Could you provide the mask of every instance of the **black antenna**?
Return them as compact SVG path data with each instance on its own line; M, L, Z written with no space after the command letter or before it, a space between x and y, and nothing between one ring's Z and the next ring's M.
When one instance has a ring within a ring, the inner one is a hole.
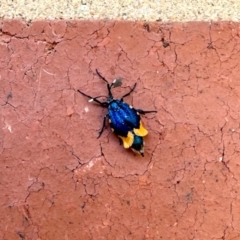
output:
M108 84L107 85L109 96L111 98L113 98L113 96L111 92L111 89L112 85L110 86L109 82L99 73L97 69L96 68L96 72L99 77L104 81Z

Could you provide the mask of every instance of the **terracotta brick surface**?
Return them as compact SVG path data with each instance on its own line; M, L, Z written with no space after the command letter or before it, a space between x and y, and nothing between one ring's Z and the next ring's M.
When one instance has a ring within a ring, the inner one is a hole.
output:
M240 49L239 24L230 22L212 23L154 23L105 21L39 21L27 23L16 20L1 22L0 49L0 223L0 240L49 240L110 239L175 239L179 240L240 239L240 203L238 194L240 190L240 130L239 126L240 112ZM143 117L143 121L150 134L146 138L145 158L124 149L108 127L100 139L96 139L106 110L77 93L78 88L92 96L107 95L106 86L95 73L96 68L110 81L121 76L123 80L122 87L114 89L114 96L121 97L137 81L136 91L124 100L135 107L147 110L157 110L157 114L149 114Z

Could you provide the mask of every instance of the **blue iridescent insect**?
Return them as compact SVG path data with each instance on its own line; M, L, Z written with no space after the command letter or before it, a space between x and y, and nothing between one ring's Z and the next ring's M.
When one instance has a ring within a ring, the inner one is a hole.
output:
M140 118L140 114L144 114L148 113L157 112L158 111L145 111L140 109L136 109L131 106L123 101L123 99L131 94L134 90L136 86L136 82L129 92L122 96L120 100L114 98L111 91L112 88L117 87L121 85L121 79L114 80L111 84L99 73L96 68L96 73L101 79L107 83L108 95L107 99L104 103L97 99L103 96L92 97L86 94L79 90L77 91L81 94L89 98L91 103L93 101L99 104L103 107L108 108L108 113L104 116L102 127L99 133L98 139L102 134L106 124L106 118L108 118L112 131L119 137L123 144L124 148L131 148L135 152L144 156L144 137L149 133L144 127Z

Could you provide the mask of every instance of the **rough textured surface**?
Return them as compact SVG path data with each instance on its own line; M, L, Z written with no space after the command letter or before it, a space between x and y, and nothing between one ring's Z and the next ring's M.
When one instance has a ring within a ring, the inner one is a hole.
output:
M27 20L46 19L57 19L61 18L66 19L107 19L130 20L165 21L208 21L212 20L214 21L223 20L240 21L240 1L236 0L186 0L182 1L176 0L133 0L135 1L129 0L80 0L59 0L54 2L47 0L35 1L37 0L1 0L0 5L0 17L5 18L23 18Z
M153 24L125 22L88 22L68 21L48 22L40 21L29 24L19 21L3 21L1 25L0 48L0 111L0 239L6 240L101 239L240 239L239 196L240 186L239 147L240 87L239 76L240 52L239 24L229 22L223 23ZM136 91L125 100L137 108L148 109L157 109L158 113L144 116L144 122L150 134L146 139L146 157L137 156L120 146L117 139L108 128L100 139L96 139L105 111L76 92L79 89L94 96L106 94L106 85L93 73L96 67L109 80L119 77L123 77L123 86L114 90L116 96L120 96L138 81Z

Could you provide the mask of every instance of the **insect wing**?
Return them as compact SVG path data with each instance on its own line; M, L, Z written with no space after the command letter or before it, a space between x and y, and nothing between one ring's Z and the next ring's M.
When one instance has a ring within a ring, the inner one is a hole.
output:
M110 104L108 109L108 113L110 120L110 124L114 131L118 136L126 137L128 136L128 132L133 130L135 128L139 128L140 124L140 117L137 113L135 109L131 108L130 107L129 105L119 100L115 100Z

